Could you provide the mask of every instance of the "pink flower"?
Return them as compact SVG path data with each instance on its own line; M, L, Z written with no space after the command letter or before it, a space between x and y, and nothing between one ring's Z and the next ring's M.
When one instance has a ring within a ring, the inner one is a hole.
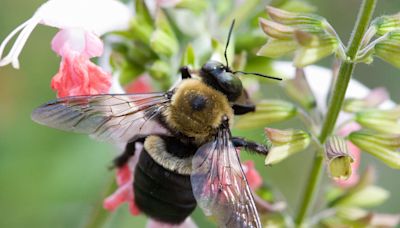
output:
M111 86L111 74L104 72L101 68L90 61L88 58L100 56L103 51L103 43L97 36L92 33L79 29L63 29L58 32L52 41L52 49L62 57L59 71L53 78L51 84L52 89L56 91L58 97L107 93Z
M116 174L117 180L118 188L113 194L106 198L103 202L103 206L106 210L113 211L123 203L128 202L131 214L135 216L140 214L140 210L136 205L134 200L133 185L133 173L131 169L128 164L123 167L118 169Z
M253 191L257 189L262 186L263 180L261 176L255 168L254 166L254 162L250 160L248 161L243 162L242 167L250 187Z
M27 40L35 27L39 24L41 24L61 29L70 29L74 28L83 30L99 36L111 31L120 30L128 27L129 19L131 15L130 10L124 5L122 3L115 0L50 0L39 7L39 8L32 17L19 26L8 35L0 45L0 66L4 66L11 63L14 68L19 68L19 63L18 58ZM17 33L20 33L9 53L4 57L2 57L4 49L8 43Z
M143 93L150 92L152 89L150 84L150 80L149 76L145 74L139 77L135 80L129 84L125 87L125 91L128 93Z
M59 72L54 77L51 83L51 88L57 92L57 97L106 93L109 91L111 84L111 75L105 72L88 59L102 55L103 51L103 43L98 37L107 32L114 30L122 29L127 27L130 15L129 9L119 2L114 0L49 0L40 7L31 18L19 26L7 36L0 46L0 67L11 63L14 68L19 68L19 63L18 58L21 51L31 32L39 24L55 27L61 29L52 40L52 48L62 59ZM19 31L20 33L8 55L2 58L3 51L8 43Z

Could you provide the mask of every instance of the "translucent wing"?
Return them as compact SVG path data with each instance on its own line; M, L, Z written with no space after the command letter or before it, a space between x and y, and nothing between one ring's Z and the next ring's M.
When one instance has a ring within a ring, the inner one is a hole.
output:
M155 120L168 105L170 100L168 94L164 93L149 93L147 94L132 94L110 95L79 96L62 98L45 104L32 112L32 119L41 124L66 131L89 134L93 137L102 141L117 142L126 142L138 135L144 135L160 133L167 133L167 131Z
M222 129L218 134L215 141L206 144L199 148L193 159L191 181L194 195L199 205L203 210L206 215L215 217L221 227L261 227L261 225L254 202L252 194L241 166L237 152L230 139L230 134L228 129Z

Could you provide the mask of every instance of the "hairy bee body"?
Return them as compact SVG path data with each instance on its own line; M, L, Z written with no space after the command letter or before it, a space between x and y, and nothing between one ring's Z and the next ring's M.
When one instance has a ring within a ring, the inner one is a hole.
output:
M134 184L133 186L135 198L135 202L139 209L147 215L157 220L173 224L178 224L183 222L193 211L197 204L193 194L190 179L190 175L191 163L189 162L197 148L192 145L185 145L178 139L174 137L148 136L145 140L143 149L140 155L139 160L134 173Z
M135 202L141 211L153 218L167 223L176 224L182 223L193 211L197 204L192 189L190 178L191 173L193 156L200 146L211 139L217 130L224 118L232 119L233 115L233 111L227 99L223 94L207 85L198 79L184 79L177 87L171 98L171 103L162 114L158 121L170 131L174 133L174 136L151 135L146 137L144 141L144 146L139 159L138 164L135 170L134 187Z

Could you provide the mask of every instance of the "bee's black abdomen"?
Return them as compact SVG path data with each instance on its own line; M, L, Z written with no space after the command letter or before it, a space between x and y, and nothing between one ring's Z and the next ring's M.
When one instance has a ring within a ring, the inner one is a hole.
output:
M135 202L141 211L150 217L160 221L173 224L177 224L181 223L192 213L196 206L196 202L193 195L189 175L181 175L170 171L164 168L155 162L145 150L141 154L135 171L134 186Z

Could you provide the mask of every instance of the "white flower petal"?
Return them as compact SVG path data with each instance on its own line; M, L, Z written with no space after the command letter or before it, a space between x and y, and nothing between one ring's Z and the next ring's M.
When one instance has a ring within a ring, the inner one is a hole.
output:
M129 20L131 16L131 12L127 6L120 2L115 0L50 0L41 6L36 13L41 19L42 24L59 28L81 28L88 31L94 32L99 36L107 32L125 29L129 26Z
M28 20L19 26L9 34L0 46L0 67L3 66L7 65L12 62L13 67L17 69L19 68L19 64L18 57L28 38L31 33L35 27L36 27L40 20L36 17L32 17L32 18ZM1 55L4 50L4 49L7 44L19 31L21 31L13 46L8 54L2 59L1 60Z
M330 69L313 65L311 65L304 68L305 74L308 82L312 90L317 101L317 104L324 113L327 109L327 98L332 76L332 72ZM359 82L357 80L351 79L346 93L346 98L362 98L366 97L370 93L370 89ZM280 73L282 77L289 79L294 78L295 74L295 68L291 62L278 61L274 63L273 68ZM350 118L351 114L341 112L339 116L338 123L339 124L346 120ZM392 101L387 101L382 104L382 107L392 107L396 104Z
M99 36L105 33L112 31L125 29L128 27L131 14L129 8L122 3L115 0L49 0L41 6L39 8L31 18L19 26L9 34L1 44L0 47L0 67L12 63L14 68L19 68L18 56L32 31L39 23L46 25L63 29L70 29L74 28L78 29L82 29L88 32L92 32ZM2 55L5 48L8 43L19 31L20 33L9 53L2 59Z

